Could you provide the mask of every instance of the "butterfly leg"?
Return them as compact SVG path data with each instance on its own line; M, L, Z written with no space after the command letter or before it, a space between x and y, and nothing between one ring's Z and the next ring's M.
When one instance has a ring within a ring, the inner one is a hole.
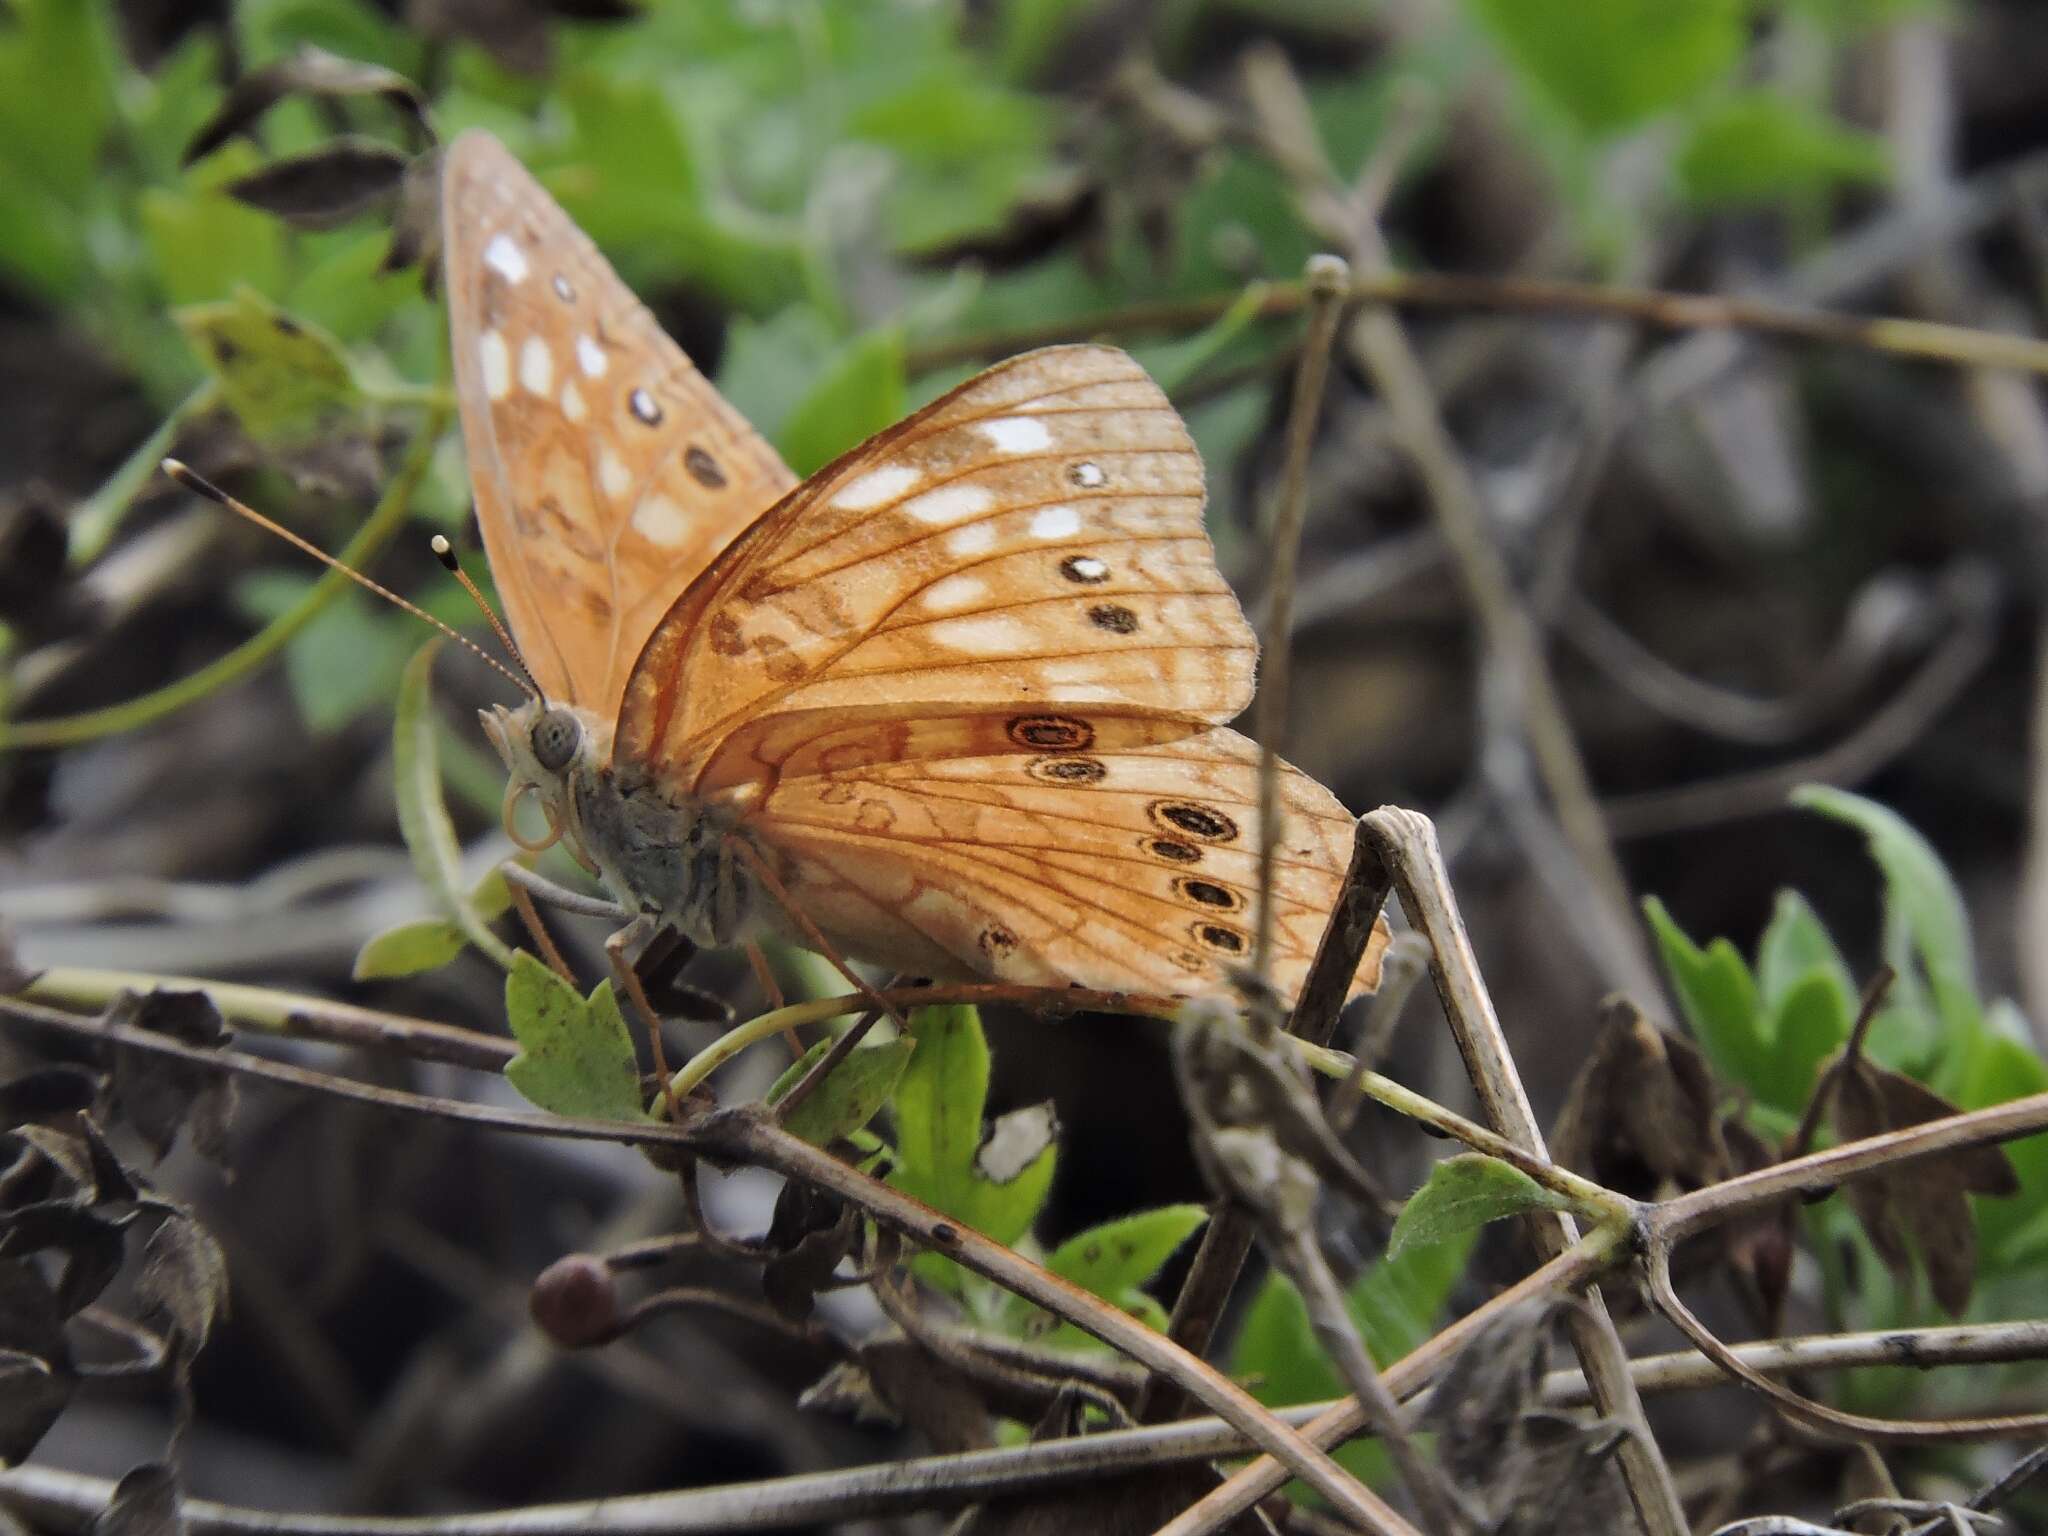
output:
M659 927L658 920L651 914L643 913L607 937L605 948L613 976L639 1013L648 1031L654 1068L660 1082L665 1110L671 1120L680 1119L680 1108L673 1089L673 1075L666 1061L659 1016L648 998L633 962L642 948L653 938Z
M846 959L796 904L761 854L743 838L729 835L725 840L725 849L759 881L816 951L825 956L872 1005L881 1009L901 1028L908 1028L902 1014L854 970Z
M561 910L581 915L600 916L626 923L632 915L623 907L604 898L590 896L561 885L538 874L515 861L508 860L499 866L508 883Z
M750 939L743 941L743 947L770 1011L779 1010L787 1004L784 993L759 945ZM784 1030L783 1037L794 1058L801 1058L804 1048L793 1026Z

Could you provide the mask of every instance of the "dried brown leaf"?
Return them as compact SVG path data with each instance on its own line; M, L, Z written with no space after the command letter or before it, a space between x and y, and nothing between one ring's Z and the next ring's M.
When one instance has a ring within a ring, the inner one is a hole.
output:
M88 1536L183 1536L185 1526L176 1471L164 1464L146 1464L133 1469L120 1479L106 1508L97 1515L88 1528Z
M237 135L248 132L271 107L290 97L344 98L369 95L392 105L423 142L432 140L426 98L410 80L390 69L341 57L307 44L291 55L241 77L212 116L196 133L184 151L183 164L192 165Z
M794 1321L806 1320L814 1309L816 1293L829 1282L839 1263L853 1251L860 1234L859 1214L854 1208L823 1192L793 1181L786 1183L778 1197L765 1243L776 1254L764 1265L762 1281L764 1295L778 1313Z
M219 1245L197 1220L181 1209L167 1209L145 1247L143 1269L137 1285L137 1300L145 1310L160 1313L168 1319L182 1351L188 1358L204 1346L214 1326L228 1312L229 1282L226 1259Z
M0 1466L20 1465L30 1454L68 1404L76 1382L70 1373L54 1368L47 1360L28 1353L0 1349Z
M393 196L400 189L412 157L392 147L366 138L346 136L307 153L273 161L261 169L231 182L225 190L239 201L278 216L294 227L317 230L335 227Z
M860 1363L873 1390L901 1422L923 1434L935 1452L947 1453L991 1448L995 1443L987 1407L975 1382L909 1338L882 1339L860 1350Z
M1617 1190L1643 1199L1700 1188L1729 1176L1732 1162L1721 1130L1717 1094L1705 1059L1691 1041L1658 1029L1632 1002L1614 997L1604 1005L1602 1029L1559 1114L1551 1141L1558 1160Z
M195 1063L138 1048L117 1046L113 1053L113 1102L159 1159L169 1151L182 1128L191 1138L194 1149L215 1163L224 1165L228 1130L236 1095L233 1080L224 1073ZM185 1044L213 1048L225 1046L232 1034L204 992L158 989L146 994L122 992L107 1013L107 1021L161 1034Z

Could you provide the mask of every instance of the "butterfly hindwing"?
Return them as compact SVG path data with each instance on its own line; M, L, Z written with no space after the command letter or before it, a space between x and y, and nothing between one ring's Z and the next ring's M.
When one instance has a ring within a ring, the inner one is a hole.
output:
M443 170L443 255L460 408L479 522L507 617L528 665L550 700L589 707L608 720L616 711L630 663L667 608L723 547L796 482L771 448L718 394L532 176L489 135L472 130L449 146Z
M851 953L872 952L881 933L893 964L921 963L939 975L984 974L1006 981L1173 994L1224 987L1228 968L1251 959L1258 887L1257 746L1231 730L1153 719L1042 714L918 719L892 725L814 715L806 737L791 722L778 741L756 737L776 776L749 825L807 916ZM1350 860L1354 820L1326 789L1291 767L1281 777L1282 837L1275 870L1275 983L1290 996L1305 976ZM1357 979L1361 991L1377 978L1377 943Z
M1204 527L1201 462L1173 406L1132 359L1113 348L1074 345L1027 354L991 369L821 471L768 514L707 571L654 631L628 685L614 750L682 789L694 790L723 737L761 714L830 709L994 709L1025 702L1224 721L1250 699L1257 642L1216 566Z

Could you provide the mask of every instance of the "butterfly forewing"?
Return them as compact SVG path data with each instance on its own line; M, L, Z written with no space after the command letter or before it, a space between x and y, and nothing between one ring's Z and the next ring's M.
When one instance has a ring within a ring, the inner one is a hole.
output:
M506 614L525 659L548 697L613 716L632 660L675 599L722 548L796 482L768 444L723 400L536 181L490 135L471 131L449 146L443 174L444 266L461 415L480 525Z
M1051 348L996 366L830 466L790 495L708 570L656 629L627 686L615 751L684 791L701 791L724 738L769 713L882 708L911 713L1065 705L1203 721L1227 721L1249 701L1257 644L1215 562L1204 526L1201 463L1172 405L1129 357L1108 347Z

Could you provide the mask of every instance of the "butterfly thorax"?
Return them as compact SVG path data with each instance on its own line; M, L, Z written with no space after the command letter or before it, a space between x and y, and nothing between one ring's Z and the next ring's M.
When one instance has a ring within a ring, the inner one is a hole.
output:
M482 714L485 729L507 765L509 776L505 806L507 830L521 846L538 846L513 828L519 801L528 794L537 797L549 823L548 843L558 836L631 913L652 915L701 946L723 946L752 933L759 911L754 885L739 865L731 840L742 835L734 808L676 793L635 765L610 762L611 729L590 712L534 702L515 709L495 708Z

